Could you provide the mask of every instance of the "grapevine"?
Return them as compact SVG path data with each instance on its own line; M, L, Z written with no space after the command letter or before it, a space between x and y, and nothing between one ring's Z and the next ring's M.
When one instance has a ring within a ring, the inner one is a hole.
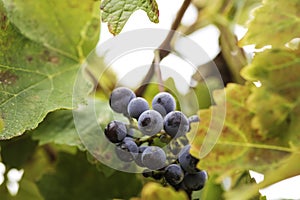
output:
M143 200L149 199L204 200L217 199L238 200L280 198L289 199L299 199L300 193L295 182L300 174L299 156L300 152L300 38L300 0L176 0L172 1L154 0L90 0L86 1L36 0L27 1L17 0L0 0L0 199L45 200L120 199ZM281 188L287 187L293 190L272 190L273 183L279 183ZM264 180L259 183L255 171L264 175Z

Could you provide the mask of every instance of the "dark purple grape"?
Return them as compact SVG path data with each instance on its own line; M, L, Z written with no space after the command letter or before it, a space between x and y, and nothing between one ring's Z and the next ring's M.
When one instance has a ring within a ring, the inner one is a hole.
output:
M110 96L109 103L112 110L118 113L122 113L126 115L128 115L127 108L130 101L136 97L135 93L131 90L125 87L119 87L115 89L114 89L111 94Z
M154 97L152 101L152 108L157 111L163 116L164 116L168 113L175 110L176 104L176 102L173 96L170 94L166 92L161 92L154 96Z
M142 154L142 162L144 166L152 170L155 170L160 169L164 167L166 162L166 155L164 151L159 147L155 146L148 146L150 147L146 148Z
M207 171L201 170L203 171L198 171L197 173L191 174L187 173L184 177L183 182L182 180L183 187L187 189L188 190L194 191L201 190L204 186L206 182L207 178L208 180L208 176L206 172Z
M182 112L178 111L172 111L165 116L164 121L164 129L168 135L169 135L174 138L177 137L179 137L185 135L189 130L189 122L187 118Z
M176 164L171 164L165 168L165 172L164 175L165 179L170 185L175 186L179 184L183 179L184 177L184 173L180 166Z
M128 105L127 109L129 116L133 118L138 119L139 117L144 111L149 110L149 106L147 101L143 98L139 97L132 99Z
M134 141L130 138L126 139L124 139L123 142L116 146L116 149L115 149L117 157L122 161L127 162L133 161L136 157L138 153L138 147Z
M122 122L118 121L111 121L107 126L104 131L104 133L106 137L109 141L113 143L117 143L122 142L125 137L126 137L127 131L126 125Z
M189 151L190 149L190 145L187 145L179 152L178 159L180 165L185 172L192 173L197 173L199 171L196 166L199 161L200 160L196 158L191 155Z
M136 157L135 161L138 166L143 167L144 167L144 164L142 162L142 154L147 147L148 149L148 146L140 146L138 150L138 155Z
M146 135L151 136L155 135L163 129L163 119L162 117L157 111L153 110L146 110L148 111L144 111L140 116L138 120L138 127L141 132Z

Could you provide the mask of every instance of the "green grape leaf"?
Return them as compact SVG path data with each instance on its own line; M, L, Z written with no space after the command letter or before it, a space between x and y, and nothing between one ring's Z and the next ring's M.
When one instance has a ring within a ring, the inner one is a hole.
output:
M50 2L42 1L36 2L37 4L28 5L22 1L0 1L0 8L1 14L0 27L0 117L3 121L0 139L8 139L23 134L25 130L34 129L44 118L48 112L61 108L65 108L69 109L75 107L80 103L83 103L90 89L90 84L84 80L83 76L79 69L82 63L82 56L84 56L96 46L98 36L90 38L90 34L99 34L98 24L95 30L90 28L95 28L94 20L98 21L91 10L87 15L85 9L80 9L81 5L84 8L88 7L91 8L98 4L92 1L84 3L80 2L80 6L73 9L65 9L66 2L58 1L55 4L55 9L50 9L46 5ZM65 28L66 23L70 32L66 35L62 36L60 31ZM70 23L69 18L57 18L61 15L72 17L77 23ZM74 86L76 80L80 80L82 84L77 84L76 93L73 94ZM50 20L50 16L56 16L57 20ZM67 36L69 42L62 42ZM3 2L8 11L4 9ZM69 6L74 6L69 1ZM36 6L41 6L35 10ZM76 37L79 40L72 39Z
M48 114L44 121L35 129L30 132L34 140L38 140L40 145L49 144L61 145L64 147L68 146L69 147L74 146L78 147L80 151L88 150L87 159L90 163L94 164L98 170L102 172L107 178L116 172L116 171L99 163L102 161L106 164L116 166L116 162L120 164L117 166L124 165L126 167L128 163L119 162L119 160L116 160L116 156L111 157L115 146L107 142L103 132L104 129L111 120L116 119L124 121L125 117L119 116L114 116L107 100L96 100L88 99L88 105L83 105L77 109L72 110L59 110Z
M32 138L39 141L39 145L48 144L46 143L65 144L71 146L76 146L81 149L84 150L84 148L75 127L73 116L73 114L71 110L59 110L48 114L46 118L44 120L37 128L32 131Z
M169 187L163 187L160 183L150 182L145 185L144 186L141 192L141 198L133 198L136 200L149 200L153 199L160 200L170 199L179 200L187 200L188 198L185 192L182 191L176 192L173 188Z
M241 39L240 44L241 45L255 44L256 48L261 48L267 45L271 45L275 48L280 47L284 47L284 45L294 38L299 37L300 33L300 25L299 27L300 16L299 12L300 6L300 2L297 0L292 0L288 1L282 0L264 0L262 6L255 10L253 20L249 23L248 27L248 31L245 36Z
M258 171L262 171L274 166L278 165L278 161L289 155L290 152L294 152L294 149L286 145L285 141L280 141L277 137L269 138L264 138L256 130L252 128L251 123L254 114L247 109L247 100L251 92L251 87L234 84L228 84L225 90L226 98L219 98L221 92L215 92L214 97L216 104L209 109L204 110L200 110L199 114L201 121L197 128L196 124L192 128L191 133L189 134L192 145L191 152L194 156L202 159L198 166L201 169L205 169L209 172L213 172L217 174L224 174L229 173L237 169L240 170L247 170L252 169ZM212 144L213 148L206 157L201 157L201 151L206 151ZM220 113L225 111L222 105L225 102L226 110L226 116L224 121L219 117ZM205 136L213 135L214 137L216 131L221 131L219 138L212 138L206 139ZM222 130L216 130L217 124L222 124Z
M82 59L87 56L97 43L99 38L99 28L100 24L99 19L99 2L97 2L90 0L83 2L79 0L67 1L54 0L50 2L46 0L32 1L27 2L20 0L2 0L7 11L9 20L16 25L22 34L32 40L42 44L50 49L57 51L66 56L68 56L74 59Z
M134 0L130 1L122 0L105 0L101 3L102 17L102 21L104 22L108 22L108 27L110 32L114 35L119 34L129 18L133 12L134 12L140 9L145 11L152 22L157 23L159 22L159 13L158 6L155 0Z
M54 173L45 174L37 183L40 191L45 200L50 199L100 199L109 199L118 198L127 199L138 194L142 187L141 183L136 174L133 174L121 172L117 172L108 178L101 173L92 165L87 162L85 153L80 153L76 155L72 155L64 153L60 153L58 162Z
M58 110L54 112L48 114L44 121L35 129L31 133L33 139L38 140L40 145L50 143L59 144L63 144L71 146L77 146L80 150L85 150L84 145L89 145L96 146L101 139L95 141L95 138L98 138L98 134L102 134L104 129L109 122L113 119L113 115L111 109L107 100L97 100L93 101L90 99L88 99L89 105L86 107L83 106L78 109L70 110ZM102 132L100 133L98 131L99 125L100 125ZM90 114L96 112L96 116Z

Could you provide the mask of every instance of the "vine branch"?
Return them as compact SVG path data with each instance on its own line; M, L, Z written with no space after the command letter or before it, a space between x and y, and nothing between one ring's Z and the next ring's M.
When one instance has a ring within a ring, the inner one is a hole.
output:
M155 69L158 79L159 84L158 88L159 86L159 91L162 92L164 91L163 81L160 68L160 53L159 51L155 51L154 54L155 54L154 57L154 63Z
M158 63L157 62L159 59L159 62L169 54L171 50L171 42L174 36L175 30L177 30L186 11L191 2L191 0L184 0L184 1L177 13L176 17L172 24L169 32L165 39L161 44L155 51L157 51L160 58L156 58L156 53L151 64L150 68L142 82L140 87L135 91L137 97L138 96L143 96L144 93L147 88L149 83L153 76L155 72L155 69Z

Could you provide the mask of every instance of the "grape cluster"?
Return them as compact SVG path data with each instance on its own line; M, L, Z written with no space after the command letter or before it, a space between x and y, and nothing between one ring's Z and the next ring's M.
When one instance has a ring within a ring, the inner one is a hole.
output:
M141 97L137 97L133 91L125 87L118 87L112 91L109 101L111 109L117 113L120 113L129 118L129 124L115 120L110 122L105 128L104 133L107 139L116 145L115 150L116 155L121 161L128 162L134 162L139 166L145 168L143 173L144 177L151 177L173 186L177 190L181 189L186 191L190 195L192 191L201 190L204 186L208 174L203 170L196 169L196 165L200 161L189 153L190 147L187 141L181 150L171 149L173 155L169 156L159 145L155 145L154 138L166 143L176 139L185 138L185 134L190 131L190 124L199 121L198 116L192 116L188 118L180 111L176 111L176 102L173 96L169 93L165 92L161 92L154 96L151 110L147 101ZM176 140L175 144L179 144Z

